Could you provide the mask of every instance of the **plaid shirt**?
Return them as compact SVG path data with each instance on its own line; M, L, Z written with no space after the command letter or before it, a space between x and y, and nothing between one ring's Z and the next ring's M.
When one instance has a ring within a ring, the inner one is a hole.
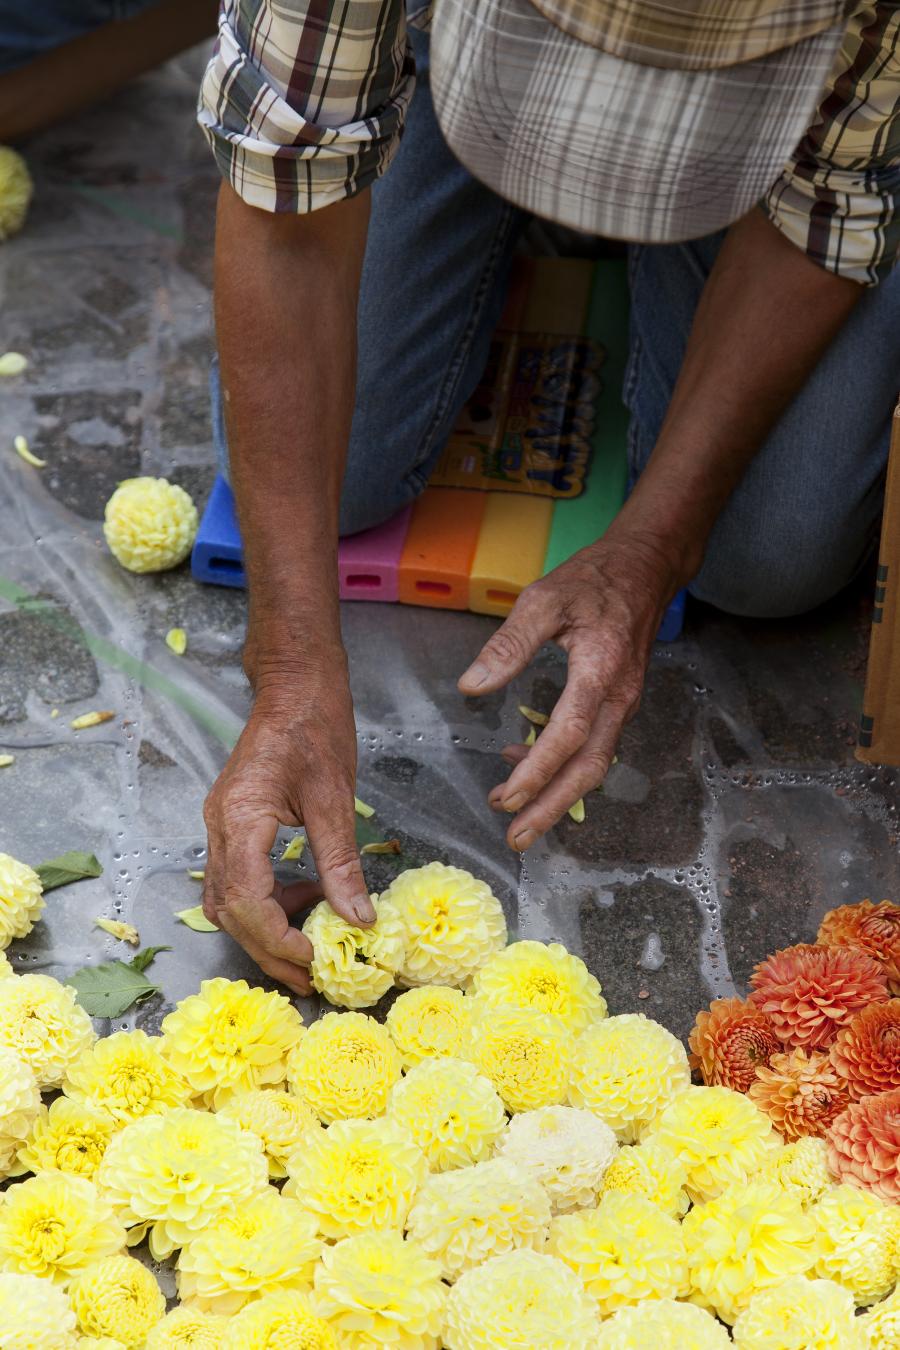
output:
M222 0L218 41L201 86L198 118L224 176L247 203L268 211L304 213L359 193L386 170L396 149L414 85L414 70L406 35L406 20L425 27L429 6L404 0ZM900 4L855 1L850 4L844 35L808 130L761 202L775 226L821 266L861 283L874 284L896 261L900 247ZM548 53L555 36L570 35L632 62L641 52L647 68L666 65L702 70L758 58L832 25L841 6L830 0L743 0L741 4L691 0L682 32L672 26L673 5L663 0L644 0L631 6L620 0L530 0L547 21ZM447 59L442 70L433 53L434 86L454 80L454 62ZM585 125L572 125L572 139L592 140ZM701 235L709 229L699 215L690 234ZM498 192L516 198L503 181L491 181ZM465 98L460 98L453 116L465 117ZM782 16L788 10L793 27L786 33ZM586 104L574 97L563 112ZM540 213L554 216L552 201Z

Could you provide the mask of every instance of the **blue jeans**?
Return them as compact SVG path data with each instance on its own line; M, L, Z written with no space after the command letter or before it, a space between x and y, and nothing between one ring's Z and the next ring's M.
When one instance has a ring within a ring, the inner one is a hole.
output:
M23 0L0 0L0 72L24 64L44 52L80 36L111 21L127 18L152 4L155 0Z
M528 218L472 178L450 154L434 118L428 84L428 40L413 32L419 79L404 140L392 169L375 187L360 301L357 393L342 502L341 531L349 534L385 521L422 491L462 406L483 372L491 334L501 312L511 255ZM691 587L693 594L735 614L775 617L803 612L830 598L851 580L877 543L891 414L900 385L900 268L885 283L864 295L846 326L768 439L714 529L703 567ZM664 418L701 290L721 243L721 234L679 245L636 247L631 249L631 354L623 393L631 413L630 457L633 477L645 466ZM228 472L216 369L213 378L215 433L221 466Z

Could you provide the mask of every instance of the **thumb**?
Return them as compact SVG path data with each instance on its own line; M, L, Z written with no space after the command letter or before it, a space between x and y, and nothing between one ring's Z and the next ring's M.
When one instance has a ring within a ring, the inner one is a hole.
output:
M542 644L554 635L558 626L551 609L542 602L537 591L530 588L520 595L507 618L486 643L476 659L459 679L458 687L462 693L470 695L490 693L500 688L527 667Z
M355 813L352 793L339 792L325 797L317 793L314 805L304 805L304 821L311 850L316 863L321 889L333 909L350 924L366 926L372 924L376 917L363 874L355 837Z

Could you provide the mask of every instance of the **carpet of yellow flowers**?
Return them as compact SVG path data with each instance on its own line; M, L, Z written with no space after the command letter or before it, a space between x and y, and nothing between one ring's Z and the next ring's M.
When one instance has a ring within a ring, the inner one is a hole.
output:
M831 911L813 943L780 951L756 967L748 1000L720 1000L698 1016L687 1050L666 1028L640 1014L609 1015L597 978L560 944L508 940L502 909L486 884L460 869L437 863L403 872L376 902L377 922L370 931L351 928L321 903L303 925L314 944L313 980L324 997L341 1008L306 1027L287 997L224 978L209 980L165 1017L158 1038L135 1029L99 1038L71 988L45 975L15 975L0 951L0 1175L10 1178L0 1196L0 1350L222 1347L226 1350L369 1350L719 1350L900 1350L900 997L900 907L865 902ZM0 946L26 934L42 911L40 880L27 866L0 854ZM156 1277L127 1250L146 1241L153 1259L174 1258L180 1301L169 1312ZM363 1012L396 984L404 988L381 1023Z

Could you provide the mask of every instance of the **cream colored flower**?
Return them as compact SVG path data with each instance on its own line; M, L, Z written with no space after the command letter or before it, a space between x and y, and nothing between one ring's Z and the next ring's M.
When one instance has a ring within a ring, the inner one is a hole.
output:
M180 487L163 478L137 477L121 482L106 504L103 531L108 546L119 563L131 572L146 573L169 569L181 563L191 550L198 526L198 513L190 496Z
M233 981L221 977L201 982L200 992L181 1001L162 1021L162 1053L207 1106L221 1106L233 1092L285 1082L285 1057L303 1036L303 1022L295 1008L284 995L249 986L245 980Z
M32 1275L0 1273L0 1350L76 1350L77 1341L75 1316L71 1310L65 1293L49 1281Z
M7 1175L20 1145L27 1139L41 1108L41 1100L34 1074L30 1066L12 1050L0 1045L0 1178Z
M123 1124L150 1114L162 1114L172 1107L188 1105L192 1096L190 1086L161 1053L162 1038L149 1036L141 1030L116 1032L97 1041L69 1065L63 1085L64 1094L73 1100L102 1108Z
M437 1264L426 1257L414 1242L406 1240L396 1231L380 1233L362 1233L326 1248L316 1270L312 1307L332 1327L341 1350L367 1350L371 1347L390 1347L394 1350L438 1350L446 1293Z
M597 1116L586 1110L557 1105L520 1113L512 1117L498 1145L498 1155L512 1161L542 1184L547 1192L554 1214L595 1205L604 1176L617 1150L615 1135Z
M468 1055L480 1072L491 1081L510 1113L563 1103L568 1089L571 1058L571 1038L559 1018L528 1008L491 1008L485 1010L473 1023Z
M570 1104L592 1110L613 1129L621 1142L631 1142L640 1137L669 1099L691 1081L686 1051L680 1041L659 1024L640 1014L624 1014L594 1023L576 1040L569 1092Z
M313 1313L306 1295L295 1290L273 1292L248 1305L227 1323L221 1345L223 1350L322 1350L338 1350L339 1343L333 1331L325 1321Z
M108 1201L88 1179L59 1172L46 1172L9 1187L0 1197L0 1271L35 1275L65 1286L75 1276L94 1262L121 1250L125 1243L125 1232Z
M831 1279L850 1291L858 1306L868 1306L879 1301L893 1290L900 1270L898 1259L898 1241L900 1237L900 1208L886 1204L871 1193L844 1183L830 1190L809 1210L818 1230L817 1254L814 1273L821 1278Z
M0 980L14 977L15 973L5 951L0 950Z
M666 1145L652 1139L648 1139L639 1144L622 1146L604 1175L600 1196L613 1192L641 1195L655 1204L668 1216L681 1218L690 1206L686 1188L689 1170L683 1160Z
M130 1232L129 1243L138 1242L149 1228L151 1254L159 1260L189 1242L223 1213L253 1197L268 1186L267 1164L258 1139L228 1120L201 1111L177 1107L162 1115L150 1115L132 1122L112 1138L97 1175L98 1182Z
M734 1344L742 1350L866 1350L864 1333L856 1317L853 1296L834 1281L796 1276L781 1284L762 1290L754 1295L748 1306L738 1317L733 1330Z
M287 1058L287 1076L291 1087L325 1123L342 1119L375 1117L385 1113L390 1092L400 1076L400 1057L386 1029L372 1017L358 1012L328 1013L312 1025Z
M900 1290L896 1290L889 1297L873 1307L859 1319L860 1324L865 1338L863 1344L866 1350L897 1350L900 1345Z
M690 1087L670 1100L660 1113L648 1137L666 1146L680 1158L688 1169L687 1193L693 1201L712 1199L733 1183L746 1180L773 1158L782 1145L767 1116L746 1096L724 1087Z
M314 953L310 971L314 987L333 1004L350 1009L358 1009L373 1005L393 986L395 976L406 958L406 940L404 928L396 911L391 905L372 897L377 919L371 927L363 928L352 925L336 913L327 901L320 902L306 919L302 930L312 944Z
M470 1004L460 990L446 986L430 985L408 990L395 999L386 1016L386 1026L400 1054L404 1068L409 1068L427 1058L443 1056L462 1056L470 1030Z
M182 1250L178 1261L178 1288L181 1299L206 1311L227 1315L239 1311L246 1303L276 1289L310 1290L314 1267L322 1248L316 1218L297 1200L284 1197L271 1187L218 1217Z
M406 959L398 974L398 983L411 986L429 984L450 985L465 988L477 970L506 943L507 932L502 907L487 885L462 869L435 862L429 865L401 872L381 898L394 907L403 926L407 951Z
M6 1046L29 1064L42 1090L60 1086L69 1067L97 1038L86 1012L75 1002L75 990L46 975L30 974L0 982L0 1046Z
M0 241L4 241L18 232L24 224L33 192L33 183L24 159L12 147L0 146Z
M319 1230L327 1238L336 1239L357 1233L390 1228L402 1228L415 1193L428 1171L425 1156L407 1132L386 1118L373 1121L339 1121L318 1133L311 1133L299 1151L288 1162L289 1179L283 1194L297 1198L317 1220Z
M116 1122L106 1111L61 1097L53 1101L49 1108L42 1106L35 1120L28 1138L18 1150L14 1174L57 1170L93 1178L116 1127Z
M89 1336L81 1336L77 1343L78 1350L126 1350L124 1343L115 1338L103 1336L99 1337Z
M511 944L493 955L474 977L471 992L481 1006L499 1007L503 1006L530 1007L559 1017L572 1034L578 1034L593 1022L607 1016L607 1006L599 983L581 959L569 953L561 944L522 940Z
M228 1319L205 1313L194 1307L178 1306L172 1310L150 1330L146 1341L145 1350L221 1350L229 1326ZM246 1343L240 1350L247 1350Z
M759 1172L760 1179L773 1180L785 1189L792 1190L798 1194L805 1208L820 1199L826 1192L837 1184L828 1169L826 1143L822 1138L805 1137L788 1144L781 1150L775 1153Z
M727 1331L709 1312L695 1305L668 1299L645 1301L633 1307L622 1308L610 1319L602 1324L595 1350L728 1350L732 1343Z
M40 877L32 868L7 854L0 852L0 948L6 948L15 939L22 938L29 934L45 908Z
M162 1318L166 1310L166 1301L152 1272L138 1260L126 1255L109 1256L89 1267L73 1280L69 1290L70 1303L76 1315L79 1329L84 1335L113 1338L126 1347L142 1347L148 1333Z
M507 1123L502 1101L490 1082L470 1062L450 1057L424 1060L412 1069L393 1088L388 1105L388 1117L409 1133L424 1152L431 1171L438 1172L469 1166L488 1157Z
M430 1258L438 1262L443 1278L449 1282L493 1256L522 1247L543 1250L551 1215L548 1194L535 1178L509 1160L500 1158L428 1178L419 1190L407 1221L407 1232Z
M235 1093L216 1114L234 1122L257 1137L265 1150L268 1160L270 1178L279 1179L287 1176L286 1161L299 1148L310 1129L320 1129L318 1120L311 1108L296 1095L279 1089L251 1089Z
M447 1350L513 1350L595 1350L598 1328L595 1310L579 1279L563 1262L552 1256L524 1248L493 1258L463 1275L448 1293L442 1341Z

